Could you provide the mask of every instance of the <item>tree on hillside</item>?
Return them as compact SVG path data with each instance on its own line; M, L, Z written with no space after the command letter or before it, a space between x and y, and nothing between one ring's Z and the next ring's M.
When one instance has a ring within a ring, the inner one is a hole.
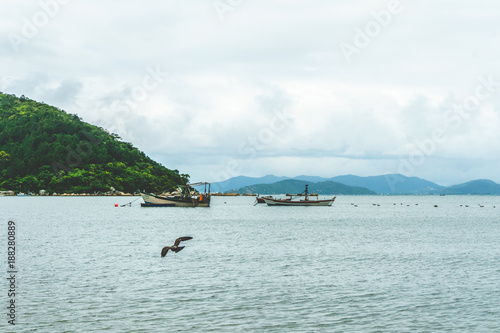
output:
M50 192L106 192L111 187L121 191L132 192L139 190L159 192L179 184L186 184L189 178L188 174L179 174L179 170L171 170L152 160L130 143L124 142L118 135L84 122L76 115L70 114L51 106L31 100L25 97L21 98L0 93L0 187L25 192L44 189Z

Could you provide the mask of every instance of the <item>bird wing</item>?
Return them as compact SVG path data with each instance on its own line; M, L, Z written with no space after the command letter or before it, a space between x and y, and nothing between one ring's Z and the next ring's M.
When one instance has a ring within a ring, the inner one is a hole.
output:
M162 257L166 256L167 253L170 248L171 250L171 247L167 246L166 246L162 249L161 254Z
M180 237L175 240L174 246L178 246L179 245L181 241L186 241L191 239L194 237L186 236L184 237Z
M179 246L181 247L172 248L171 250L175 252L176 253L182 250L185 246Z

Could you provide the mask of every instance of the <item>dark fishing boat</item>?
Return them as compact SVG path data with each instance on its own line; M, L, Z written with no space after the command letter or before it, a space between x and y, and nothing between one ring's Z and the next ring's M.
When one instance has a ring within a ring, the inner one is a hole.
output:
M263 197L264 202L269 206L331 206L335 200L335 195L332 199L320 200L310 200L308 192L308 185L305 185L304 199L295 199L291 196L286 199L279 199L269 198Z

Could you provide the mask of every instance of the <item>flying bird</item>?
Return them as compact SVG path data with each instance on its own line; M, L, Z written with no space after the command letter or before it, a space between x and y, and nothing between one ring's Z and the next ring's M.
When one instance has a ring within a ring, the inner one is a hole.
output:
M185 246L177 246L179 245L181 241L186 241L191 239L194 237L186 236L184 237L180 237L176 239L174 245L172 246L166 246L162 249L161 253L161 257L167 256L166 255L169 250L170 250L176 253L182 250Z

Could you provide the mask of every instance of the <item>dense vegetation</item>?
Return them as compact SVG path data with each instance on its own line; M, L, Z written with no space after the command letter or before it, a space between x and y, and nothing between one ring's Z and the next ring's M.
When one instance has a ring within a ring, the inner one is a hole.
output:
M185 184L190 176L166 168L148 157L129 143L121 141L118 135L109 133L103 129L84 122L76 115L69 114L54 107L25 98L0 93L0 190L11 190L25 192L37 192L43 189L50 193L85 193L108 192L112 186L116 191L133 192L140 190L159 192L179 184Z

